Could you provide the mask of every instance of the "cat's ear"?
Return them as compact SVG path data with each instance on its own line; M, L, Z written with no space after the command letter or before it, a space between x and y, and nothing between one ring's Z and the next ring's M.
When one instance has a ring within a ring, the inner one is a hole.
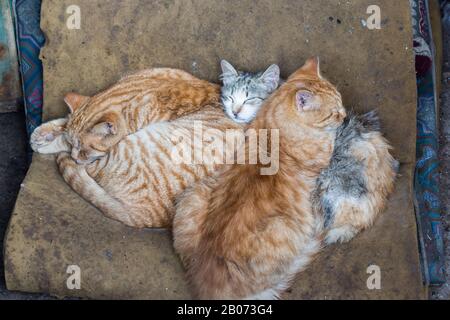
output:
M238 73L235 69L230 63L225 60L221 60L221 65L222 73L221 78L224 84L230 83L230 82L234 81L235 77L238 76Z
M116 126L113 122L107 121L103 122L100 122L93 126L91 130L91 133L104 136L114 134L118 131L117 130Z
M117 134L118 128L118 123L119 123L117 114L111 113L107 113L109 114L104 114L100 120L94 125L90 131L91 133L104 136Z
M319 57L315 56L317 57L312 57L307 60L300 70L304 73L309 74L316 77L321 78L322 78L320 71L320 61Z
M260 78L266 87L269 92L271 92L277 89L280 79L280 70L277 64L271 64L273 65L269 66L267 70L262 74Z
M312 57L307 60L303 66L292 74L289 78L292 79L297 77L298 76L306 76L304 75L310 76L316 78L322 79L322 77L320 71L320 62L319 57Z
M75 112L78 108L86 103L89 98L90 97L84 96L73 92L69 92L71 93L66 94L64 98L65 103L66 103L69 108L71 113Z
M295 101L297 109L302 112L303 111L310 111L314 110L319 109L320 104L318 102L314 94L308 91L304 90L300 90L296 92Z

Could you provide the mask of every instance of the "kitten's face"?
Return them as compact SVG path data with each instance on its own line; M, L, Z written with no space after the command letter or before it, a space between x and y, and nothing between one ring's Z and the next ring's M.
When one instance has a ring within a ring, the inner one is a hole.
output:
M237 72L227 61L222 60L221 65L223 73L221 77L223 82L221 93L221 99L225 112L230 118L239 123L248 123L252 121L261 107L265 99L278 87L280 70L277 65L272 65L263 73L253 73Z
M75 94L68 94L65 99L71 111L66 132L66 139L72 147L71 157L79 164L88 164L97 160L106 155L110 148L119 142L125 135L123 128L123 124L119 115L112 111L106 110L96 107L89 97L85 97ZM89 109L97 111L89 112Z

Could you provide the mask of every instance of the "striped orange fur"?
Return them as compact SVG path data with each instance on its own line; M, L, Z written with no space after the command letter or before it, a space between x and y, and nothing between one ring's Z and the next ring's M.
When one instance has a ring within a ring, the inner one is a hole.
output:
M114 145L127 135L133 133L151 123L169 120L198 110L207 105L219 105L219 86L196 78L189 74L180 70L164 68L158 68L142 71L125 77L110 88L90 98L84 100L82 104L75 104L71 105L72 114L67 125L67 138L72 147L72 156L79 162L89 162L102 156Z
M204 129L213 128L220 131L241 127L223 114L219 101L219 86L200 80L181 70L159 68L142 71L124 78L110 88L92 97L85 97L75 94L68 94L65 99L72 112L68 119L58 119L44 124L33 133L31 143L35 151L45 153L61 152L56 159L62 176L71 187L84 198L92 203L106 215L133 227L166 227L171 226L174 198L188 186L199 179L211 174L217 165L212 161L201 164L175 164L170 157L174 147L180 147L180 143L172 140L174 131L183 131L186 137L194 135L194 121L201 121Z

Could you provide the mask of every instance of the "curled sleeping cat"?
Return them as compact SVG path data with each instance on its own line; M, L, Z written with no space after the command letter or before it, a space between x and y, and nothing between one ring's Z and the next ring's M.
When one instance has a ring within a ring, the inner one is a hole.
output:
M279 160L279 171L276 175L266 176L260 174L261 164L230 165L213 175L200 181L188 189L179 197L173 226L174 246L187 270L188 278L196 297L206 299L270 299L278 297L285 290L296 273L302 270L319 250L324 236L328 242L349 240L358 231L369 226L385 204L387 195L392 189L395 175L393 161L388 151L389 146L376 129L363 119L347 118L347 122L355 121L362 124L342 124L346 115L339 92L320 75L318 61L312 58L300 69L288 78L287 82L268 98L250 126L253 129L280 129ZM341 153L345 155L358 165L358 180L362 180L367 192L354 193L338 179L334 179L332 171L343 175L348 174L339 166ZM325 198L324 204L333 197L336 202L326 213L312 207ZM364 207L359 208L358 199ZM245 149L251 148L246 142Z
M37 128L31 135L30 143L33 150L39 153L55 153L63 151L71 152L74 159L79 163L96 161L94 160L105 153L98 148L106 150L117 143L125 136L135 132L149 124L173 119L201 109L204 105L218 105L220 87L197 78L182 70L166 68L155 68L138 72L122 78L116 84L92 97L83 96L75 93L68 93L64 99L71 112L68 117L50 121ZM97 144L96 149L90 148L93 144Z
M65 181L79 194L98 208L107 216L134 227L169 227L172 222L174 198L188 186L205 176L210 175L216 169L215 155L205 154L202 163L174 163L171 152L175 148L193 148L190 144L193 137L201 139L195 131L195 124L201 120L204 130L215 129L211 134L220 133L227 129L239 129L240 125L225 116L220 105L220 86L198 79L183 71L163 68L142 71L124 78L110 88L90 98L71 93L64 98L71 111L68 119L58 119L43 124L34 131L31 137L31 144L34 150L41 153L60 153L57 158L58 167ZM179 140L174 141L174 132L178 132L177 138L183 137L181 145Z

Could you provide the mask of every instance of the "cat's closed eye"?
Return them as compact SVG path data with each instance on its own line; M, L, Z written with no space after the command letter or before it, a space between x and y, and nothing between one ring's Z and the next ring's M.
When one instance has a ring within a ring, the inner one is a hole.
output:
M265 99L258 97L253 97L255 98L250 98L244 101L244 105L246 103L255 104L260 103Z
M233 97L229 96L224 96L223 99L225 99L227 101L232 101L230 102L234 103L234 101Z
M221 78L223 82L221 99L223 103L226 114L232 119L237 122L244 122L249 123L255 118L266 97L268 97L278 86L280 80L279 75L279 69L277 65L271 65L266 71L255 73L237 71L231 64L224 60L221 61L222 72Z

